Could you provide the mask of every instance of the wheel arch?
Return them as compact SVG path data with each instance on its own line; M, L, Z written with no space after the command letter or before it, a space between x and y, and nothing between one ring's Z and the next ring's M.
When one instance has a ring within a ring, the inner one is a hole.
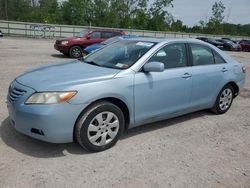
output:
M73 44L69 47L69 51L70 53L70 49L73 47L77 47L76 46L81 48L83 51L84 48L85 47L79 44Z
M233 81L228 82L226 85L231 85L233 87L234 93L234 97L236 97L238 95L239 91L239 86Z
M106 97L104 98L103 98L96 100L92 102L85 108L84 108L78 116L76 120L74 125L73 138L75 141L75 128L77 123L83 114L92 106L97 103L102 101L106 101L111 103L119 107L122 112L123 112L125 121L125 129L123 130L127 130L129 126L130 122L130 114L129 109L125 102L118 98L112 97Z

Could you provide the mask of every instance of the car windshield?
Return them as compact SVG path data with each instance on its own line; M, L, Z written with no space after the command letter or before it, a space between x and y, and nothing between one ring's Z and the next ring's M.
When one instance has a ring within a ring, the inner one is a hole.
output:
M231 45L235 45L235 43L229 40L225 40L226 42L227 43Z
M152 42L135 41L129 40L123 40L116 42L107 46L102 49L91 54L82 59L84 61L83 62L103 67L119 69L126 69L133 65L136 61L144 55L147 51L153 47L156 43Z
M102 42L101 43L101 44L106 45L111 44L119 40L119 37L113 37L111 38L110 38Z
M217 43L219 41L214 40L216 39L210 38L207 40L211 42Z
M81 38L89 32L89 31L84 30L82 31L75 36Z

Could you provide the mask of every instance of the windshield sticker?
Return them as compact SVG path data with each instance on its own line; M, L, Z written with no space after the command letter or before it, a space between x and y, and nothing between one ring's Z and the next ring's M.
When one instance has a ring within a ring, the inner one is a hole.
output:
M137 42L136 45L142 46L151 47L153 44L154 43L146 42Z
M123 68L124 64L120 63L118 63L114 66L121 68Z

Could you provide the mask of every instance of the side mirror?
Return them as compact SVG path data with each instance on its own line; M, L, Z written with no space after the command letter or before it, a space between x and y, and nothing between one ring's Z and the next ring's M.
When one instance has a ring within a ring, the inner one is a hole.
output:
M91 38L89 35L85 38L88 40Z
M148 63L143 66L143 70L146 72L163 72L164 70L164 64L160 62L150 62Z

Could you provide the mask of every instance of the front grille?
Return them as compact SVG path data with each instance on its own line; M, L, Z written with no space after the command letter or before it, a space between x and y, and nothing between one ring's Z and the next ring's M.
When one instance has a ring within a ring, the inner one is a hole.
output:
M13 102L17 101L20 97L26 93L26 91L15 87L11 87L10 85L8 96L9 102L13 103Z
M61 43L61 41L56 40L56 44L60 45Z

